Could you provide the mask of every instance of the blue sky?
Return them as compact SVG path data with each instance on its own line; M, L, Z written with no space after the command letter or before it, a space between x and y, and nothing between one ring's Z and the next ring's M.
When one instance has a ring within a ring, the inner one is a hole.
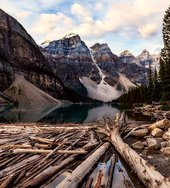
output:
M152 53L159 53L161 48L163 47L162 36L162 19L165 11L168 7L170 5L169 0L71 0L1 0L1 8L14 17L22 24L33 38L39 44L45 40L54 40L59 39L69 33L77 33L86 43L89 47L97 42L102 43L108 43L113 53L118 54L127 49L137 56L143 49L147 49Z

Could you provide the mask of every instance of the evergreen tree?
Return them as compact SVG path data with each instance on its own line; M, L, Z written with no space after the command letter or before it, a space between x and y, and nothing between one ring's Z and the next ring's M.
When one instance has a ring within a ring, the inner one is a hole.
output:
M153 80L153 85L152 98L153 100L158 102L161 98L161 95L160 90L161 92L160 83L158 81L157 71L156 68L155 68Z
M163 22L163 35L164 47L161 52L160 70L160 78L162 90L162 98L165 100L170 100L170 6L165 13L165 14Z
M152 73L151 62L149 62L148 76L148 97L147 102L150 103L152 102L153 98L152 99L153 89L153 80Z

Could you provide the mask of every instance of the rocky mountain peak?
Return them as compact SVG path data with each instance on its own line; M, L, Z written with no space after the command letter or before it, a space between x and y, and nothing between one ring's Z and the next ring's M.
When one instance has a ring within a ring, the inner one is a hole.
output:
M50 40L46 40L40 44L40 47L44 48L48 46L50 42Z
M123 51L120 55L120 57L123 56L133 56L133 54L128 50Z
M44 48L46 51L54 55L62 55L66 56L67 55L71 56L72 55L76 55L78 56L83 54L84 55L89 55L90 53L89 49L88 48L84 42L81 39L79 35L67 34L69 35L67 35L61 39L52 41L49 44L49 45Z
M110 48L109 47L107 43L101 43L103 44L97 43L95 44L91 47L90 46L91 51L93 54L98 53L102 53L100 52L105 53L112 53Z
M68 38L79 37L80 38L78 34L72 33L68 33L70 34L66 34L63 38Z
M150 54L150 52L146 49L144 49L138 57L140 57L149 58Z

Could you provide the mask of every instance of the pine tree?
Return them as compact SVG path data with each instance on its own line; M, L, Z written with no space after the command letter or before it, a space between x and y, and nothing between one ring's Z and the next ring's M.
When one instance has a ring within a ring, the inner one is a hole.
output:
M160 78L162 90L162 98L165 100L170 100L170 6L165 13L165 15L163 21L163 35L164 47L161 52L160 69Z
M160 102L161 97L160 90L161 92L160 83L158 81L157 71L155 67L155 69L153 79L153 85L152 98L153 100L158 102L159 100Z
M153 87L153 80L152 73L151 62L149 62L148 76L148 83L149 81L148 86L148 95L147 102L150 103L152 102L153 98L152 99Z

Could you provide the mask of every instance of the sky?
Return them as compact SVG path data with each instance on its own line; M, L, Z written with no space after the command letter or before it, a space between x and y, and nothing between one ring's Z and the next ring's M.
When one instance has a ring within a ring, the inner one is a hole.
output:
M101 43L108 43L109 47L111 48L112 52L118 55L123 51L127 49L135 55L140 54L143 49L147 49L152 53L159 53L161 48L163 47L162 34L162 22L164 14L170 4L169 0L1 0L0 8L2 9L15 18L21 23L38 44L40 44L46 40L56 40L62 38L67 34L72 33L78 34L87 45L89 47L98 42Z

